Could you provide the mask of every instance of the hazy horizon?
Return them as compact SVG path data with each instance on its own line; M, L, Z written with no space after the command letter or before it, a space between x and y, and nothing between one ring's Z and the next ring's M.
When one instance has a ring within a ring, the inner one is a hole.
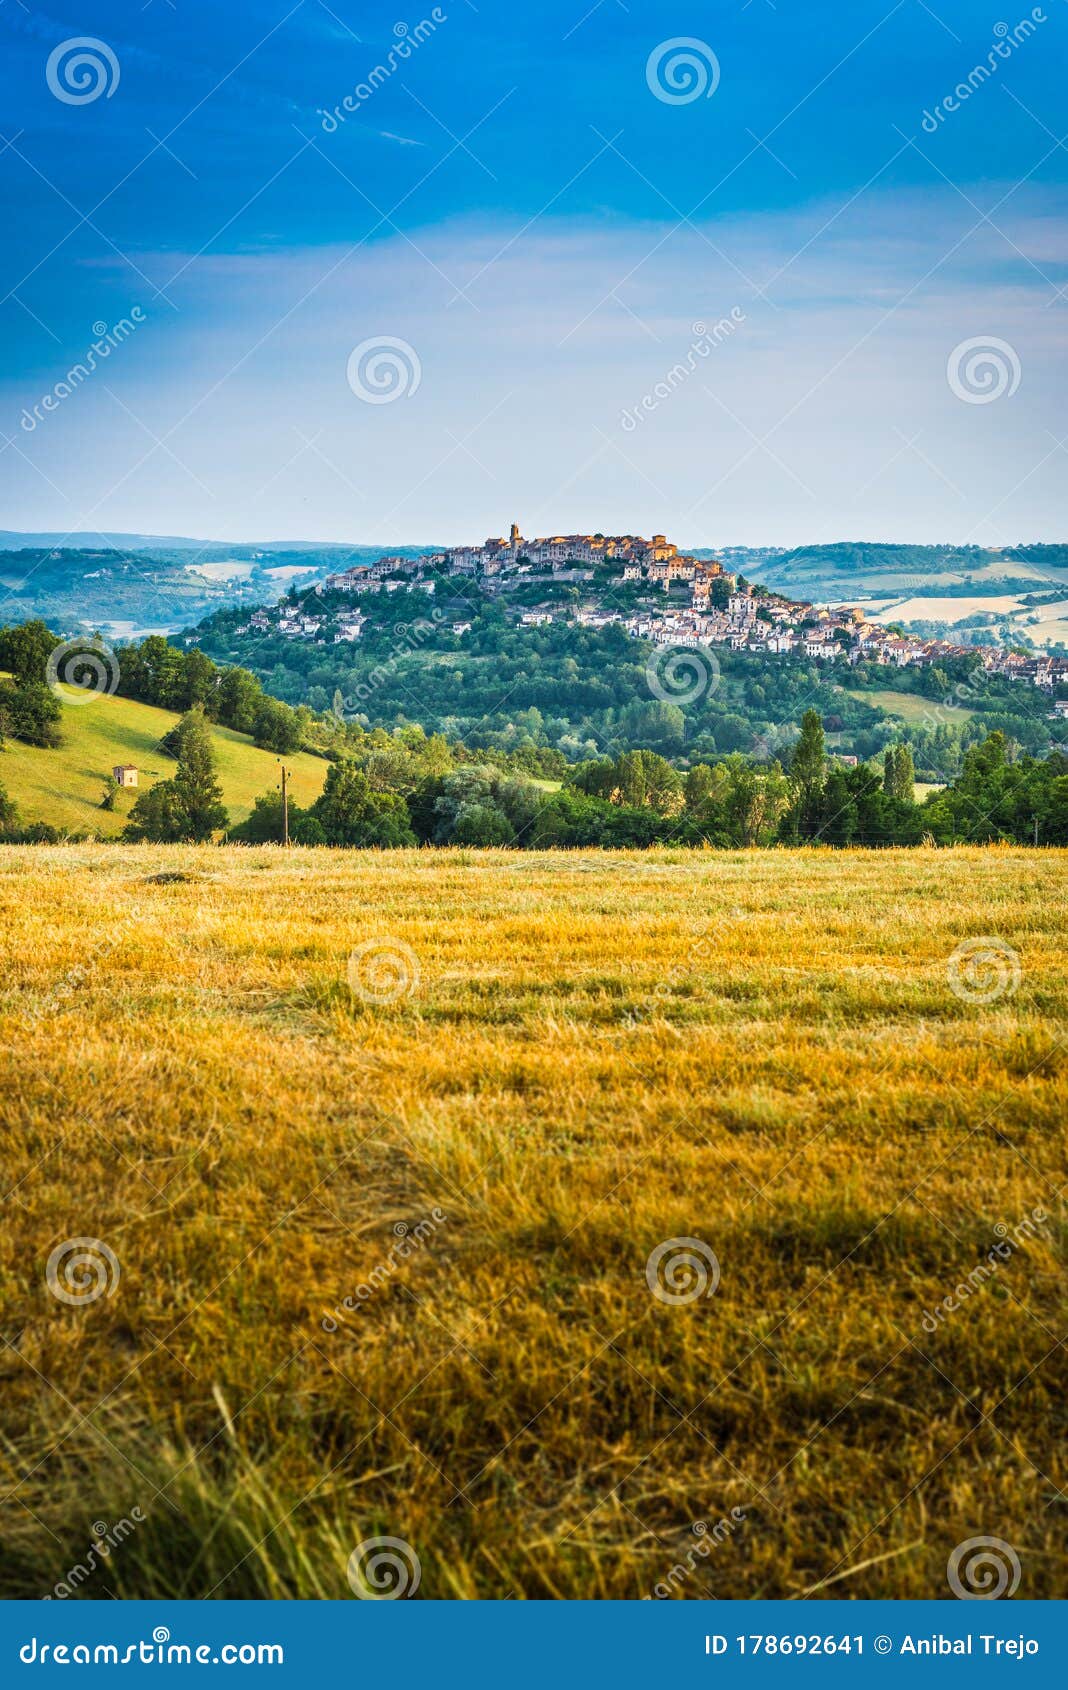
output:
M303 534L262 536L234 535L228 537L125 530L83 530L66 536L61 529L21 530L0 529L0 538L11 536L72 550L91 549L74 544L77 540L157 542L162 545L254 547L269 550L281 547L315 549L328 547L366 549L415 548L434 551L456 545L482 542L489 537L506 536L510 523L475 533L430 538L408 537L386 541L373 538L323 538ZM717 543L676 539L680 551L724 550L734 547L756 551L778 549L789 551L838 545L958 547L962 542L940 539L904 539L900 536L841 535L820 540L802 538L788 544L758 540L734 540ZM669 539L676 538L662 522L643 529L611 529L602 524L581 524L574 529L550 528L544 534L524 533L524 539L546 538L552 533L594 534L599 533L665 533ZM1068 537L1024 537L994 547L973 540L966 543L988 551L1010 551L1024 546L1068 544Z

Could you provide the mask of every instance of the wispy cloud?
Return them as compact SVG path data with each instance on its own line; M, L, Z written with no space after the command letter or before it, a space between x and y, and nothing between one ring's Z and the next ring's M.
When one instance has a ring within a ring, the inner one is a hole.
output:
M990 226L948 187L929 194L874 193L840 217L833 201L679 227L666 223L592 229L586 222L467 219L358 246L206 253L185 269L174 291L179 311L133 347L116 374L116 393L179 455L187 474L159 451L139 468L146 440L105 397L87 391L29 445L37 478L9 452L0 457L0 485L13 525L54 528L58 516L43 475L86 509L129 470L92 522L122 529L184 528L236 535L267 531L351 539L357 517L362 536L389 542L494 531L514 514L531 513L549 526L669 530L691 544L851 537L1008 541L1068 533L1060 415L1068 314L1053 303L1068 255L1052 233L1059 195L1036 187L1019 193ZM344 377L351 348L372 336L399 336L418 351L423 376L416 396L381 409L357 403ZM989 408L960 403L946 380L947 358L962 340L991 334L1014 346L1023 372L1018 392ZM636 431L621 431L619 417L659 383L694 342L694 323L714 324L738 306L745 320ZM51 347L32 376L5 380L0 397L14 415L47 373ZM183 268L181 253L130 255L150 274ZM329 462L300 451L295 431L330 438ZM998 191L984 184L979 203L993 206Z

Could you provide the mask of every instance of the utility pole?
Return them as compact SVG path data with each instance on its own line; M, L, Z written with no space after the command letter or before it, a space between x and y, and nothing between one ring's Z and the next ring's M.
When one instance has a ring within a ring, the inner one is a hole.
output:
M281 785L283 820L283 847L289 847L289 835L288 800L287 784L289 772L281 762Z
M1033 837L1034 846L1037 847L1039 843L1039 818L1036 814L1032 819L1034 832Z

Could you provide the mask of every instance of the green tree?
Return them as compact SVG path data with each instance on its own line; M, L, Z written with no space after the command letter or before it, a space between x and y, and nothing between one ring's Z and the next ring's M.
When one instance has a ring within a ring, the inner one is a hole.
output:
M674 701L654 701L640 704L633 719L632 730L635 737L665 751L677 749L682 746L685 738L686 718L682 709Z
M461 807L454 818L451 842L460 845L483 846L508 845L515 841L512 827L503 811L493 804L468 804Z
M202 709L198 706L189 711L182 721L177 768L174 783L184 815L186 831L184 837L197 842L207 841L215 831L228 826L228 813L222 803L222 790L216 779L216 761L209 731Z
M42 681L27 680L15 685L0 686L0 714L5 732L14 738L34 746L51 749L60 745L62 738L60 728L62 709L59 701L50 688Z
M204 652L194 648L184 653L178 690L179 708L188 709L201 704L209 716L217 714L218 700L219 672L215 664Z
M364 774L351 761L330 765L323 792L311 808L311 815L321 825L327 844L354 847L389 847L413 845L417 843L404 799L397 794L373 791Z
M133 840L203 843L209 841L215 832L228 826L228 813L222 802L222 791L216 779L214 752L203 710L197 706L183 717L178 729L178 768L172 780L158 783L139 797L132 809L124 836Z
M811 839L816 836L821 822L823 792L826 779L825 737L821 717L815 709L804 711L799 735L791 755L790 774L793 797L790 819L791 830L801 839Z
M4 785L0 782L0 837L7 837L18 832L20 823L18 807L10 797Z
M683 783L683 793L686 800L686 810L701 811L716 798L718 785L717 775L707 762L696 762Z
M1041 839L1046 844L1063 846L1068 845L1068 774L1057 776L1050 781L1041 819Z
M258 679L249 670L234 666L223 671L219 684L217 697L219 721L238 732L252 734L256 712L263 697L263 689Z
M246 820L230 829L227 836L229 841L246 844L282 843L284 835L283 802L280 791L276 789L263 795L256 800L252 811ZM289 838L292 843L314 845L327 843L326 835L320 822L307 811L290 800L288 806Z
M444 776L432 805L433 823L432 840L438 844L449 844L454 842L457 821L465 811L494 809L499 773L492 767L479 764L468 764Z
M137 650L136 668L130 665L128 652L122 654L123 679L120 683L124 692L166 709L177 709L181 707L184 669L183 655L161 635L151 635L145 639Z
M840 764L834 763L829 770L823 790L821 816L818 837L826 843L841 846L848 846L855 836L858 819L858 810L850 789L846 772Z
M734 754L721 765L727 780L724 808L727 838L731 844L742 846L764 845L770 843L780 825L791 796L791 788L778 763L774 760L766 769L756 770L742 755Z
M52 651L62 643L39 618L16 626L0 628L0 671L7 671L19 682L44 683L47 664Z
M884 755L883 791L890 797L903 798L912 801L914 794L913 788L914 772L911 749L905 745L891 745L886 748Z
M123 835L124 839L136 842L142 841L164 843L180 842L185 839L184 822L174 780L159 782L139 795L132 808Z
M264 696L255 713L252 728L252 735L256 745L276 752L281 755L287 755L299 750L302 740L301 720L296 711L279 700Z
M623 753L616 759L602 759L578 765L571 775L571 784L578 790L627 807L649 807L664 815L679 813L685 800L683 780L676 769L658 753L643 749Z

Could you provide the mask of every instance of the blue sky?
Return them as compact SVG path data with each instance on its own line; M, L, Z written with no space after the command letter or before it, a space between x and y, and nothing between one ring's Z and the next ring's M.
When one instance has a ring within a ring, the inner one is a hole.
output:
M1066 0L997 11L970 0L666 4L645 0L446 0L442 7L282 1L131 0L2 1L4 235L0 272L0 528L180 532L225 539L298 537L391 543L476 538L518 519L527 532L581 529L665 531L687 544L794 543L844 538L976 541L1068 539L1063 408L1068 325L1068 154L1059 142L1068 32ZM383 345L396 360L396 395L369 390L353 348ZM65 393L63 380L101 331L125 320L135 327ZM78 39L90 37L88 81L63 80Z

